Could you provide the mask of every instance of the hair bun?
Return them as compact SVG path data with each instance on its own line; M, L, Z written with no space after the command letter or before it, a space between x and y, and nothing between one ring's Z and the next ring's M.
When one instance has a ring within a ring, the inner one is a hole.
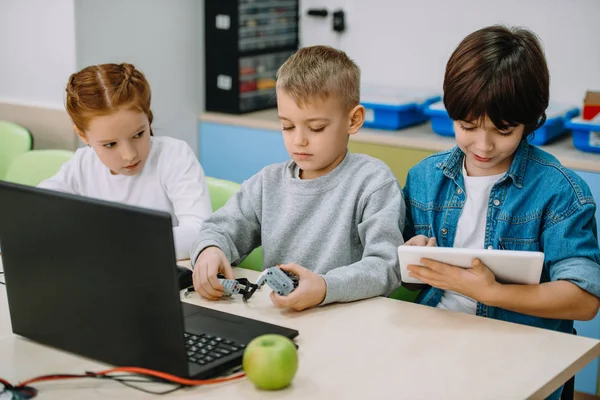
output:
M147 115L150 124L152 120L152 114L150 109L151 95L150 87L143 73L132 64L124 62L95 65L91 65L71 75L66 85L66 93L65 106L70 117L74 124L80 131L85 132L89 127L90 121L97 116L105 115L123 107L132 108Z
M79 97L78 92L76 89L76 81L75 83L76 78L76 74L72 74L69 79L66 89L67 97L67 99L71 99L71 101L77 101Z
M123 69L124 76L126 81L131 81L135 71L135 67L131 64L127 63L122 63L121 66Z

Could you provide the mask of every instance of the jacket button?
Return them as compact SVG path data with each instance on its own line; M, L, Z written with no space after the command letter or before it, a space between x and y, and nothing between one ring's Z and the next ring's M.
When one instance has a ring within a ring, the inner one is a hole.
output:
M441 231L442 234L445 235L446 235L448 231L447 228L442 228Z
M458 194L462 194L463 192L463 191L460 187L457 191Z
M491 245L490 245L486 248L489 250L493 250L493 246Z
M494 199L493 203L495 206L499 206L500 205L500 201L498 199Z

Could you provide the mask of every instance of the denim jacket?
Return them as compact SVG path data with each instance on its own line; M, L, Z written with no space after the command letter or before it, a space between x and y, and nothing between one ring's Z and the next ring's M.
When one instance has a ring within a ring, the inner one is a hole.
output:
M517 149L509 170L492 188L489 200L485 234L485 247L491 249L541 251L546 255L540 282L563 280L570 281L593 295L600 297L600 254L595 217L596 206L588 186L578 175L562 166L556 158L523 140ZM453 247L459 218L466 199L462 169L464 154L457 146L448 151L435 154L423 160L409 171L404 191L407 208L407 219L404 235L405 241L417 234L436 238L438 247ZM550 319L526 315L477 303L476 315L569 333L573 331L573 321ZM417 299L419 303L435 307L441 300L444 290L429 287L420 293Z

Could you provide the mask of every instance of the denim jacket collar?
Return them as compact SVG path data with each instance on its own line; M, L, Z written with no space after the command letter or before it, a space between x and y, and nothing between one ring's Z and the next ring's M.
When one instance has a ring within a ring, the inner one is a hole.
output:
M510 177L514 185L518 188L522 188L527 163L531 149L531 145L526 140L522 140L517 149L510 167L502 181ZM456 145L449 153L443 162L436 164L436 167L443 170L444 175L451 179L455 179L458 174L461 173L464 156L464 152Z

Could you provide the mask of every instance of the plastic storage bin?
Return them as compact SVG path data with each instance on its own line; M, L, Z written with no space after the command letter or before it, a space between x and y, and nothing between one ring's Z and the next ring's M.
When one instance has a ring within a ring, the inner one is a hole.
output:
M571 119L579 115L580 113L578 108L554 105L551 104L546 111L547 119L543 126L534 131L533 136L530 135L528 139L531 144L537 145L541 145L552 142L567 133L568 129L565 125Z
M227 113L238 114L276 107L275 82L276 72L286 59L298 49L299 39L299 0L206 0L204 6L205 69L205 110Z
M439 94L419 92L413 90L391 89L368 89L361 89L361 103L365 108L365 119L364 126L373 128L395 130L426 122L429 117L424 113L424 109L430 104L438 101L442 98Z
M430 117L432 128L434 132L442 136L449 136L453 137L455 135L454 128L453 120L450 119L444 105L442 101L438 101L429 105L429 106L425 108L424 113Z
M576 148L585 152L600 153L600 115L590 121L584 120L580 117L572 119L566 123L566 128L572 130L573 143Z
M531 144L538 145L546 144L562 136L567 130L565 123L574 117L579 116L579 108L551 104L546 111L547 119L543 126L537 129L528 139ZM454 136L454 126L453 122L449 117L442 101L430 105L425 109L425 113L430 117L433 131L438 134L444 136Z

